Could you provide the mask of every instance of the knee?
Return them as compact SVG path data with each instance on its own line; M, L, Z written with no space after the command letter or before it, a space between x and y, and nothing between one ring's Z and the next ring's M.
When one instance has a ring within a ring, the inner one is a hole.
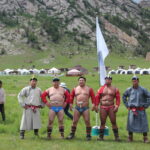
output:
M76 126L78 122L75 120L73 120L73 126Z
M90 121L89 120L85 120L85 124L89 126L90 126Z
M50 119L49 121L49 125L53 124L53 120Z

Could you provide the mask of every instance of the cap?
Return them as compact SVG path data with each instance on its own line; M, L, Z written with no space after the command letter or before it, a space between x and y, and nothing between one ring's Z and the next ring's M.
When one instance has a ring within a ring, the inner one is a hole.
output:
M61 80L58 78L53 78L52 81L54 81L52 82L59 81Z

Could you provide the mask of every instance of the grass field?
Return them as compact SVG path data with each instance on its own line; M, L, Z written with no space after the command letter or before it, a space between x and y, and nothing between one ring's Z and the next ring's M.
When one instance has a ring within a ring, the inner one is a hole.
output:
M59 138L58 126L57 119L55 120L53 133L50 141L46 140L46 129L48 118L48 108L46 107L41 110L42 127L40 130L40 136L41 137L37 138L33 135L33 131L27 131L24 140L19 140L19 129L22 112L22 108L18 105L17 96L18 92L25 86L28 85L28 81L31 76L0 76L0 80L4 81L4 87L6 91L7 96L5 108L6 112L6 121L4 124L1 120L1 115L0 118L0 150L14 149L17 150L41 150L43 149L48 150L50 149L57 150L61 149L62 150L70 149L75 150L79 149L88 150L106 149L127 150L135 150L133 149L140 150L149 150L150 144L144 144L142 141L142 134L135 134L134 137L135 141L132 143L128 143L127 140L126 122L127 118L127 111L125 107L121 104L117 117L118 126L119 126L120 137L122 141L118 143L113 141L114 137L111 129L111 125L109 120L107 120L107 125L110 130L110 136L104 138L107 139L103 142L96 141L96 137L93 137L92 141L87 142L85 139L85 126L82 117L78 125L75 139L71 141L63 140ZM125 89L131 85L131 75L113 75L113 84L119 88L122 94L125 90ZM38 85L43 91L51 85L51 77L45 76L38 76ZM91 86L96 92L99 86L98 81L98 74L94 77L87 75L87 85ZM61 81L66 82L70 89L77 85L77 77L61 77ZM140 76L140 84L149 90L150 90L149 83L149 76ZM71 121L65 115L65 136L67 136L70 131ZM91 123L93 127L95 124L95 113L91 111ZM149 121L150 119L150 109L147 110Z

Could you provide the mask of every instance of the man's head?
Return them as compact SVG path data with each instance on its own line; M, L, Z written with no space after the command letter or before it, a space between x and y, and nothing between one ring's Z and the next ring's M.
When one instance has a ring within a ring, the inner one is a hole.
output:
M133 75L132 80L133 87L138 87L139 83L139 78L135 76L134 77Z
M33 77L35 78L31 78L30 81L30 83L31 87L35 88L37 84L37 80L38 82L37 78Z
M0 79L0 89L2 86L2 81Z
M81 77L78 78L79 85L82 87L85 86L86 80L86 78L81 76Z
M58 88L60 83L60 79L59 78L55 78L52 80L53 86L53 87Z
M112 77L110 76L106 76L105 79L105 84L107 85L111 85L112 81Z

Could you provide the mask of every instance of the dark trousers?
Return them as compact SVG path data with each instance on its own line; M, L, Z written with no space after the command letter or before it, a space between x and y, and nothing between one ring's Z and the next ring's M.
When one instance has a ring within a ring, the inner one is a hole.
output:
M5 113L4 104L0 104L0 110L2 117L3 121L5 121Z
M69 104L67 104L64 110L65 114L72 120L73 120L73 118L72 114L68 112L69 110Z

